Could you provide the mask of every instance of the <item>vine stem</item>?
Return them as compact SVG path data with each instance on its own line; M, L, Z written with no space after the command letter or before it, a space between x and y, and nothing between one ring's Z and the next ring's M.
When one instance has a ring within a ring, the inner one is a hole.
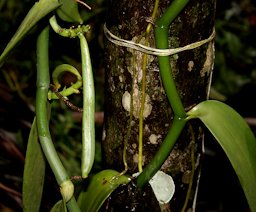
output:
M177 117L184 118L186 115L186 113L176 88L175 82L172 75L172 72L170 64L170 60L169 56L158 56L158 58L160 73L161 77L165 90L167 96L170 104L173 110L174 115L179 116ZM156 47L160 49L167 49L169 45L168 44L168 38L169 26L178 15L184 8L190 0L174 0L170 6L167 9L163 15L160 19L156 21L155 37L156 41Z
M172 73L169 56L158 56L160 74L167 97L170 104L172 108L174 115L174 120L171 127L159 149L152 160L150 162L145 168L142 173L138 176L137 181L137 186L142 187L150 180L161 167L164 162L167 158L184 127L186 123L186 113L180 97L177 91L174 79ZM156 22L155 36L156 42L156 47L159 49L168 49L168 38L169 26L184 8L188 4L189 0L174 0L161 17Z
M171 128L168 132L164 140L156 154L155 153L154 157L150 162L144 169L142 173L138 176L137 181L137 186L140 188L144 186L155 174L161 167L164 162L167 158L170 152L179 136L183 129L186 123L186 119L179 119L175 118L173 124Z
M143 127L144 113L144 109L146 97L146 77L147 61L148 55L146 54L143 55L142 72L142 77L141 94L142 92L141 99L141 104L139 120L139 141L138 160L138 168L139 172L142 172L143 170ZM149 39L150 33L152 29L152 23L149 23L147 26L145 36L145 45L148 46L149 44ZM159 3L159 0L155 0L155 2L153 12L150 18L154 20L155 18Z
M49 70L48 48L49 38L49 26L46 26L39 35L37 41L37 80L36 103L36 114L37 126L38 134L41 146L45 156L54 174L57 181L60 186L60 190L64 201L67 202L67 205L70 210L75 212L80 211L73 196L74 190L74 186L69 178L67 173L54 147L51 137L49 129L48 112L49 104L47 100L49 84L50 83Z

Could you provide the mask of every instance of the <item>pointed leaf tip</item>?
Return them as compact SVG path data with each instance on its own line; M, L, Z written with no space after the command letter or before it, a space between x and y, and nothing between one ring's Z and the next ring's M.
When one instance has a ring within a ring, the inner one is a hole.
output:
M213 135L221 146L225 152L231 163L239 179L252 212L256 212L256 145L256 141L253 133L250 128L245 121L234 109L227 105L221 102L213 100L209 100L200 103L193 108L187 113L188 119L195 118L199 118L205 125Z

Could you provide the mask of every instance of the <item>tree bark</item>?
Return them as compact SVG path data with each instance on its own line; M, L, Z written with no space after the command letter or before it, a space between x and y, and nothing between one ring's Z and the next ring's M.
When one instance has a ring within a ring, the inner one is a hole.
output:
M141 96L141 72L143 53L126 48L118 46L106 40L105 47L106 74L105 79L105 112L103 144L103 154L106 167L120 171L124 170L123 159L123 148L129 125L129 109L125 100L133 94L133 116L130 135L128 140L127 151L128 174L138 173L138 153L139 115ZM148 56L146 75L146 97L144 118L143 147L143 166L149 163L160 146L172 124L173 114L164 91L159 74L158 59L154 56ZM214 60L214 52L213 41L193 50L185 51L169 58L177 88L185 108L188 108L206 99ZM200 125L196 122L192 122L190 129L186 127L165 163L161 169L172 176L176 186L174 196L170 202L170 211L180 211L183 206L187 193L192 166L191 155L194 154L196 166L195 174L200 168L199 162L202 155L202 131ZM215 13L215 0L192 0L170 26L169 35L169 42L170 48L177 48L209 37L213 30ZM110 0L106 26L112 33L121 38L138 42L143 42L143 37L148 23L146 18L151 16L154 5L154 0ZM166 0L161 0L157 12L157 18L159 18L172 1ZM148 202L148 206L142 207L147 211L159 211L154 204ZM155 46L153 29L149 41L151 47ZM195 191L197 178L196 174L193 180L193 191ZM188 208L192 205L194 193L192 192ZM152 198L151 193L145 198ZM141 208L136 210L142 212ZM136 198L140 199L137 193Z

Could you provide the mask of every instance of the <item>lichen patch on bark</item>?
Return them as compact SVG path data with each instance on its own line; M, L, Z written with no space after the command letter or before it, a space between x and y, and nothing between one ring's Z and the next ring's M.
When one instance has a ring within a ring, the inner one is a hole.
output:
M188 68L187 69L190 73L193 69L194 65L194 61L192 60L191 59L188 63Z
M151 134L149 137L149 142L154 145L157 145L158 143L158 139L161 138L161 135Z
M130 64L132 65L127 67L128 70L135 79L135 83L140 83L142 79L142 66L144 53L128 48L127 50L132 53L132 56L130 58ZM144 37L141 35L131 38L133 42L145 45L145 37ZM150 67L150 66L154 59L154 56L148 55L147 58L147 68Z
M133 162L137 164L138 164L138 153L137 153L133 155ZM143 154L142 160L142 164L143 166L145 161L145 157Z
M200 72L200 76L203 77L204 77L206 73L207 75L207 76L212 72L214 63L214 56L215 58L214 53L215 55L214 47L214 43L212 42L211 41L208 45L208 47L206 53L206 59L204 64L203 67Z
M139 119L140 115L141 103L141 91L135 85L134 91L132 95L133 95L133 116L137 119ZM150 98L148 94L145 94L145 101L143 114L143 118L147 118L151 113L152 109L151 101ZM122 105L126 111L130 112L131 108L130 109L131 103L131 94L127 91L126 90L122 97Z

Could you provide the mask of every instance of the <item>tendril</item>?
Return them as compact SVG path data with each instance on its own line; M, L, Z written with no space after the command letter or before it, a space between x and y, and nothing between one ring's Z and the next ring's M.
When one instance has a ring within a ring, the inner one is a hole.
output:
M79 88L83 87L82 86L82 78L78 70L74 67L68 64L61 64L55 68L52 74L53 84L55 89L61 96L66 97L73 94L78 94L80 93ZM61 91L58 91L58 90L61 86L60 81L59 83L59 78L64 72L68 72L71 73L76 76L77 80L77 81L67 88L65 88ZM57 99L60 98L56 93L51 90L48 93L48 98L49 100L53 99Z
M55 14L50 19L49 21L52 28L56 33L64 37L66 37L73 38L78 37L79 34L83 34L89 31L90 30L90 26L88 25L79 25L76 27L72 27L68 29L62 27L58 25Z

